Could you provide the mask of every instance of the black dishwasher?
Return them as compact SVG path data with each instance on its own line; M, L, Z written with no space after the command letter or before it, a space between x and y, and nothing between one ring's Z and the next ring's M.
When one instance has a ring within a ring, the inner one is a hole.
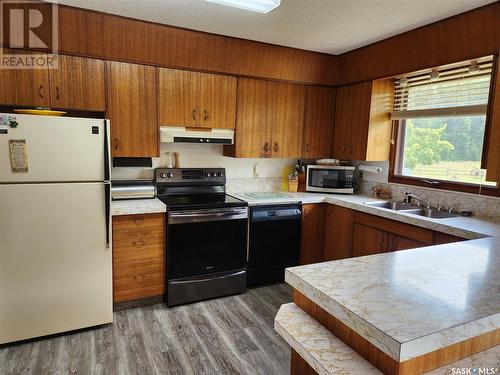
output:
M252 207L250 217L249 246L247 270L247 286L254 286L280 282L284 281L284 272L285 268L298 265L300 253L301 217L302 206L300 204L286 205L260 206Z

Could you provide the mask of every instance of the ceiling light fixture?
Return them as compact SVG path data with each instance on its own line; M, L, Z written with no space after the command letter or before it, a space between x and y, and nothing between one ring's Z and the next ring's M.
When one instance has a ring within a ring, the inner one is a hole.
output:
M281 0L206 0L206 1L223 5L237 8L255 12L266 14L280 6Z

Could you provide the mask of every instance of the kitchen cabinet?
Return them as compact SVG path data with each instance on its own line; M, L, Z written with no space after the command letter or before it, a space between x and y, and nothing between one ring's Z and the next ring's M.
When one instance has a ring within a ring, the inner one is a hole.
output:
M224 151L225 156L256 158L288 158L299 157L302 152L302 140L304 112L305 87L301 85L252 79L239 79L237 95L237 115L235 137L235 145L225 146Z
M360 212L355 212L353 220L354 224L354 232L352 246L352 252L353 256L360 256L415 248L432 245L434 242L434 235L433 231L408 224Z
M159 157L159 128L157 114L157 86L156 67L110 61L107 64L107 115L111 123L111 148L113 157Z
M300 259L300 264L302 265L320 262L324 261L324 240L325 218L326 204L303 204L302 209L301 236Z
M436 231L434 235L434 244L444 244L456 242L465 241L466 239L452 235L446 233L438 232Z
M0 105L36 107L50 107L49 78L49 73L47 69L0 69ZM17 53L18 50L4 49L4 53ZM42 52L41 55L47 55Z
M392 122L389 117L392 104L393 88L391 79L369 82L365 82L338 88L336 92L335 109L335 120L333 142L333 157L344 160L389 160L392 132Z
M113 299L115 303L136 300L145 298L162 296L165 290L164 277L164 214L147 214L139 215L114 216L113 221Z
M305 113L303 135L303 145L302 156L305 158L330 158L332 153L332 147L334 123L335 92L335 88L325 87L309 86L306 88Z
M487 132L485 139L485 147L483 151L483 155L482 168L486 168L486 180L489 181L498 182L497 186L500 186L500 65L497 60L496 65L494 83L490 97Z
M95 59L62 55L58 55L58 69L49 69L50 85L50 97L51 107L61 109L69 109L95 111L105 111L105 84L104 61Z
M324 261L337 260L352 257L353 228L353 217L354 211L350 209L330 204L326 205L324 239Z
M160 125L208 128L221 128L234 129L236 112L236 90L237 82L235 77L212 74L163 68L159 68L159 99Z
M60 109L92 111L105 111L105 103L104 64L102 60L62 55L58 55L58 69L0 69L0 104L11 106L44 107L50 107ZM7 50L14 54L14 50Z

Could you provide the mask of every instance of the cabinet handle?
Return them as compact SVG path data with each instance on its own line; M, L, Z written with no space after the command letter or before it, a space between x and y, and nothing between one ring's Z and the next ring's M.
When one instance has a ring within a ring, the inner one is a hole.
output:
M139 224L144 222L144 218L137 218L139 219L134 219L134 222L137 224Z
M194 109L193 108L192 115L193 120L196 120L196 109Z
M147 243L143 240L139 240L141 241L134 241L133 244L134 246L139 247L140 247L146 244Z
M119 146L119 142L118 138L115 137L114 140L114 150L117 151Z
M208 118L208 112L205 110L204 110L203 115L203 119L205 122Z
M274 149L273 147L274 152L278 152L279 150L279 146L277 142L274 143Z
M41 98L44 98L43 93L43 87L44 89L43 85L40 85L39 88L38 92L38 96Z
M264 152L267 153L269 149L269 145L267 141L264 145Z
M56 100L59 100L60 96L59 88L60 87L56 86Z
M351 143L350 148L350 153L352 156L353 152L353 146Z
M345 152L346 148L345 145L342 145L342 152Z
M311 148L310 144L307 143L306 146L306 152L310 152Z

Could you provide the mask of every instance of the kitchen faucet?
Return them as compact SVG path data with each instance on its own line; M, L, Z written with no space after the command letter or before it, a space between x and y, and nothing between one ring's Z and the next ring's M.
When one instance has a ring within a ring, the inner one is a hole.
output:
M419 203L423 203L424 204L426 209L430 209L430 203L427 201L412 193L406 192L404 201L407 203L411 203L411 200L414 199L418 201Z

